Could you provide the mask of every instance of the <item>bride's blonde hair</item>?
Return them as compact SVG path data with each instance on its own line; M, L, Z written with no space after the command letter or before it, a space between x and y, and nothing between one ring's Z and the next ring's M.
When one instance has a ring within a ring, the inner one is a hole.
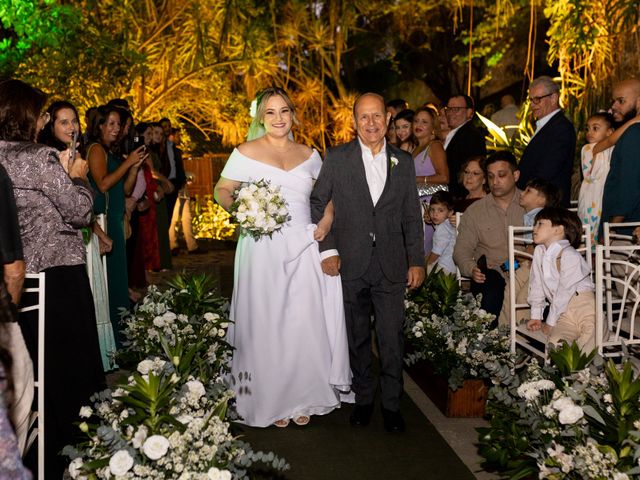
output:
M293 124L299 125L299 121L297 117L295 107L291 99L285 91L279 87L268 87L258 93L255 100L256 104L255 116L254 117L248 131L247 140L252 140L261 137L266 133L263 125L263 121L266 109L266 105L269 99L274 96L280 96L285 102L291 112Z

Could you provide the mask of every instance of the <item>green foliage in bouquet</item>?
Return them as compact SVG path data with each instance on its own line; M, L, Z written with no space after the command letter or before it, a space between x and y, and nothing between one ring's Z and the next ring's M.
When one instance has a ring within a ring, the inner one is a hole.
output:
M138 359L134 372L111 389L95 394L92 398L93 406L84 406L79 414L82 419L79 427L86 438L75 445L65 447L62 453L70 458L69 472L72 479L219 479L250 479L252 465L257 462L277 470L288 469L286 462L272 453L254 452L250 445L233 435L229 421L238 418L231 402L234 394L223 381L222 376L228 368L230 347L224 340L228 323L226 301L213 291L210 279L202 275L190 278L177 277L163 293L153 286L136 310L125 315L127 342L125 349L127 359Z
M455 390L461 386L466 378L488 378L487 363L497 361L509 355L508 337L502 332L490 326L496 317L481 309L479 300L470 294L461 295L455 276L439 271L430 273L421 289L409 295L405 302L406 312L405 333L415 352L407 354L406 361L409 365L426 358L430 362L435 372L447 378L450 387Z
M479 453L485 458L484 469L498 472L503 478L518 479L526 478L573 479L628 479L640 475L640 380L628 361L619 367L610 360L606 363L594 352L587 354L581 353L575 342L550 351L550 365L541 366L535 361L517 366L514 361L492 363L489 367L494 385L490 390L487 411L490 417L490 427L479 428Z

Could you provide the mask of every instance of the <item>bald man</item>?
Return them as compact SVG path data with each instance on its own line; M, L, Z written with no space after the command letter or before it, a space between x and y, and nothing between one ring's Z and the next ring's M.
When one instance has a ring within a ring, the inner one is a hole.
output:
M602 219L600 226L602 232L604 222L618 223L623 222L635 222L640 221L640 122L632 125L625 131L617 142L612 155L610 169L604 188ZM634 79L629 79L616 84L613 89L613 100L611 111L616 121L621 124L637 115L640 110L640 80ZM626 231L620 231L620 233L632 234L631 228Z
M350 418L351 426L364 427L370 423L377 383L372 368L371 315L374 311L380 366L380 392L385 430L392 432L402 432L405 427L400 410L400 398L403 391L403 345L404 297L406 288L418 288L424 279L423 227L415 180L415 167L410 155L386 142L385 137L390 114L386 112L383 97L369 92L356 99L353 112L357 138L351 142L328 149L311 197L312 218L315 224L320 220L329 201L333 202L335 214L331 232L320 244L323 271L330 275L341 274L351 369L353 374L352 388L356 404Z

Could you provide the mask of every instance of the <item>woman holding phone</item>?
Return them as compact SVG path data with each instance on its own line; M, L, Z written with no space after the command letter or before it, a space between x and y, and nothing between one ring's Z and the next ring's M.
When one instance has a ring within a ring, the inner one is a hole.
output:
M115 336L116 346L121 346L122 342L120 319L120 310L130 308L129 296L125 233L124 229L125 213L125 196L131 193L135 184L140 163L147 157L142 147L131 152L126 158L121 156L118 149L121 132L121 115L119 107L107 106L98 106L88 131L89 144L86 149L85 156L89 164L89 179L97 194L94 201L94 213L107 215L107 233L113 242L111 251L107 255L108 290L110 318Z
M91 282L103 368L107 372L115 367L112 354L116 349L114 335L109 315L109 305L106 285L101 255L111 251L112 242L94 217L90 228L85 229L86 235L87 264ZM82 138L77 110L74 105L66 101L56 101L51 104L47 110L50 120L40 132L38 138L39 143L47 145L60 151L61 164L67 173L73 158L79 157L80 143Z

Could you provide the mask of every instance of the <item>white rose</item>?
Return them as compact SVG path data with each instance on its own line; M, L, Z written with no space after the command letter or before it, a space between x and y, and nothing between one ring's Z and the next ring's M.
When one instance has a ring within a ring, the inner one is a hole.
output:
M231 474L229 471L225 470L219 470L219 469L215 467L211 467L207 472L207 476L209 480L231 480Z
M167 452L169 447L169 441L164 436L158 435L153 435L146 440L143 445L143 451L146 456L152 460L157 460L164 456Z
M165 319L161 316L156 316L153 321L153 323L155 326L160 328L165 326L166 324L166 323Z
M75 459L70 463L68 467L69 473L72 479L74 479L74 480L79 478L81 473L80 469L83 463L82 457L81 459L80 457Z
M560 397L560 398L552 402L552 404L553 408L559 411L561 411L574 405L573 401L571 398L567 397Z
M109 469L112 474L116 476L122 476L132 468L134 463L133 459L127 450L119 450L112 456L109 462Z
M584 416L584 411L580 406L574 405L561 410L558 416L558 419L561 424L573 424L575 423Z
M152 360L147 359L140 362L137 367L137 371L141 374L144 375L148 375L149 371L151 371L154 365Z
M206 312L204 315L205 320L210 321L211 321L215 320L219 318L219 315L211 312Z
M84 406L80 408L79 416L82 418L88 418L93 414L93 410L88 406Z
M173 322L177 317L178 316L174 313L170 311L165 312L162 317L169 323Z
M619 472L615 472L613 475L613 480L629 480L629 476L625 473Z

